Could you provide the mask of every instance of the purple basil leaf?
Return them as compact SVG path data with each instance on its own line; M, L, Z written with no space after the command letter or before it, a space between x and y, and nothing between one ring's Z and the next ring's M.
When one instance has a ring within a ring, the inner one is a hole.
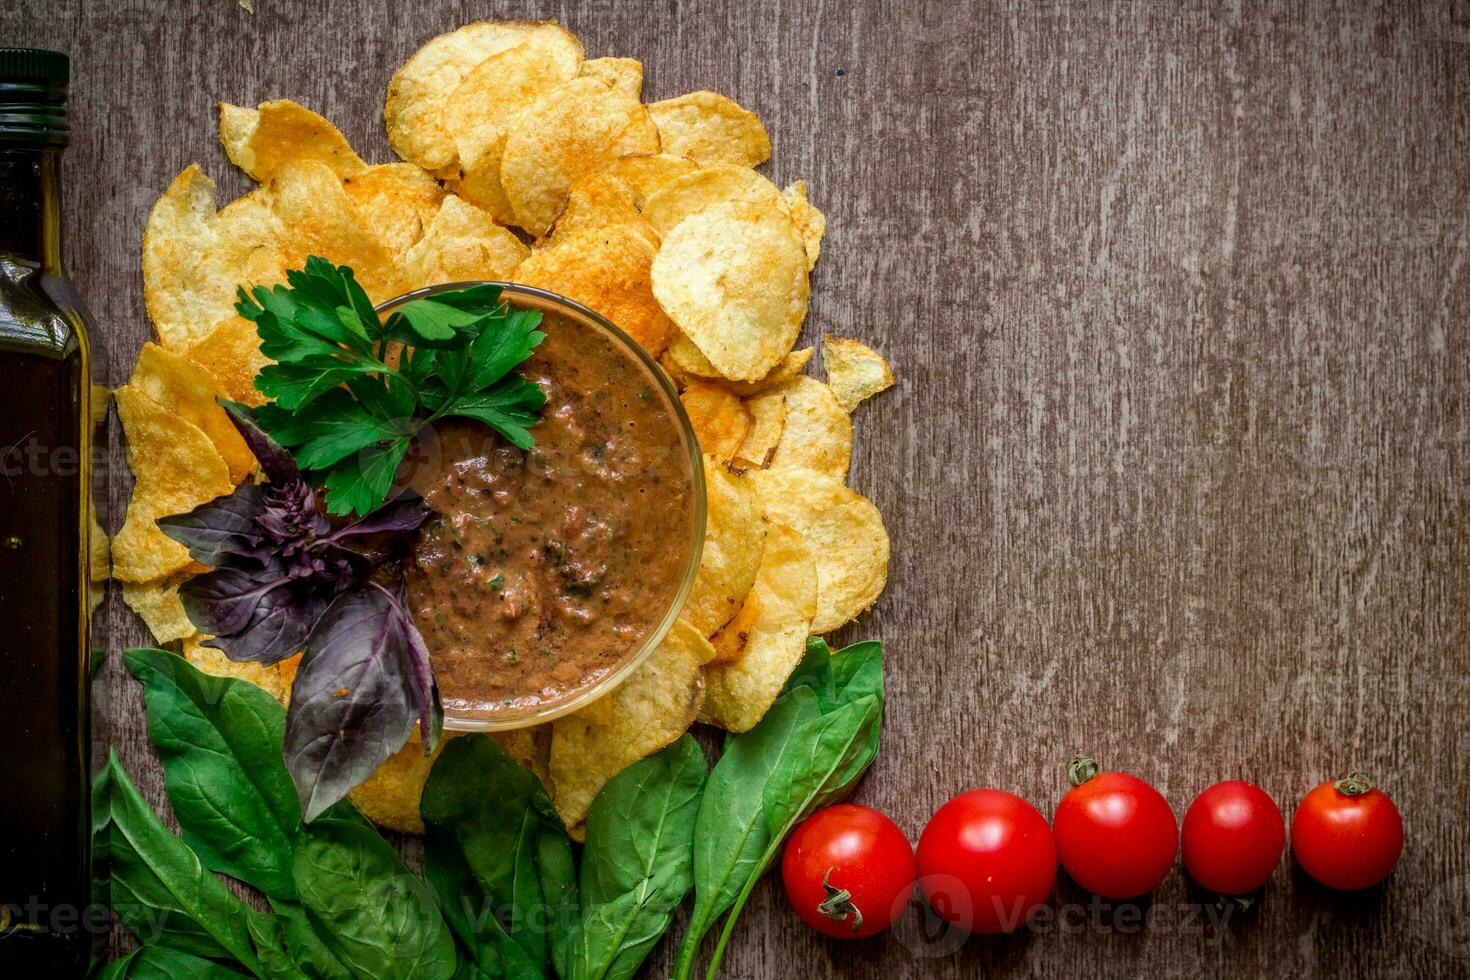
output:
M262 470L271 482L278 485L302 478L300 471L290 453L269 436L255 419L253 411L244 404L221 399L220 403L259 463Z
M187 547L192 558L213 568L240 563L241 558L252 564L263 563L275 549L275 543L270 540L266 530L257 523L265 504L265 487L247 484L239 487L231 494L205 503L185 514L160 518L157 523L167 536Z
M355 535L363 535L394 531L415 531L431 513L419 496L406 491L363 518L337 531L330 536L334 542Z
M387 757L403 747L420 717L420 686L415 680L412 621L405 617L392 592L371 583L338 596L317 624L308 639L306 652L294 681L285 734L284 756L300 797L305 821L311 821L372 774Z
M428 648L409 611L405 583L400 579L390 595L396 615L405 622L407 643L404 651L408 676L412 679L422 743L426 755L433 751L442 723L442 712Z
M257 661L267 666L300 652L328 602L308 583L289 578L280 562L273 559L263 571L223 568L196 577L180 586L179 597L191 622L202 632L214 635L207 645L223 650L234 661Z

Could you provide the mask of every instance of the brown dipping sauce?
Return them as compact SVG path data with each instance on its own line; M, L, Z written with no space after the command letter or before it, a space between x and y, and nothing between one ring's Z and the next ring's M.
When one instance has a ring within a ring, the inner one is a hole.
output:
M519 715L564 702L601 680L637 654L679 596L692 548L695 497L690 456L668 398L643 365L599 329L547 310L541 326L547 337L520 371L549 395L529 453L516 449L484 424L458 420L437 425L437 452L420 455L411 481L435 513L421 530L407 578L411 609L430 651L445 711L487 719Z

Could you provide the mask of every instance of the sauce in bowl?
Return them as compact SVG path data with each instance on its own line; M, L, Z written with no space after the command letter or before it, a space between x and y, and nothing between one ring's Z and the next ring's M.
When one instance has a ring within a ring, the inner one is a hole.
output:
M534 305L542 310L545 339L519 371L548 394L540 420L532 429L535 447L521 452L480 422L442 421L412 461L410 481L434 512L420 533L407 576L412 614L429 648L449 728L515 727L563 713L615 681L662 638L689 590L703 533L703 486L692 435L669 383L633 343L575 305L520 287L507 287L504 297L514 306Z

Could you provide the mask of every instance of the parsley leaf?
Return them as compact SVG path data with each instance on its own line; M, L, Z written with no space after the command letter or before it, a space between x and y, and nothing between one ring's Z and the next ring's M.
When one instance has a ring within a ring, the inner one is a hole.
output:
M539 312L509 309L496 286L478 285L409 301L382 322L350 269L311 255L303 268L287 272L287 284L238 290L237 311L256 325L263 353L275 362L258 371L254 387L272 401L256 410L257 421L273 439L288 449L315 484L325 487L327 508L333 515L368 514L381 506L391 491L398 468L421 429L444 417L472 418L490 426L523 451L535 445L530 431L546 401L544 391L515 372L542 340Z

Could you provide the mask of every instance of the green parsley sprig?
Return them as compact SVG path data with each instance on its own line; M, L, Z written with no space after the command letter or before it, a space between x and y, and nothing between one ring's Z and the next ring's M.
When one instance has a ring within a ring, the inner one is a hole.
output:
M327 510L334 515L366 515L381 506L392 488L395 474L417 434L441 417L465 417L484 422L521 450L533 447L531 431L545 402L545 392L514 371L544 338L539 311L512 310L501 301L499 287L482 285L444 292L401 305L382 321L349 268L312 255L302 269L287 272L287 285L239 290L236 310L256 325L263 354L275 362L259 370L254 385L272 402L257 409L256 419L276 441L291 449L299 466L326 489Z

